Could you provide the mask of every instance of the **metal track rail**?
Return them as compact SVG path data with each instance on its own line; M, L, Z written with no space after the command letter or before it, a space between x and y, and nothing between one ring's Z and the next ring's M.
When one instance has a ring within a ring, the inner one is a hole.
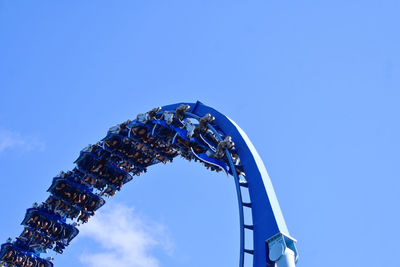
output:
M56 176L49 189L50 197L44 202L29 209L22 223L25 227L23 233L14 240L10 239L1 246L0 259L1 266L34 267L52 267L51 258L43 259L39 256L50 248L61 254L78 232L77 227L81 223L87 222L104 203L104 196L111 197L135 176L147 171L148 167L155 164L170 162L175 157L179 155L186 159L199 161L212 170L223 171L233 177L236 189L239 212L240 244L239 267L250 265L255 267L294 266L297 259L296 241L290 237L269 178L264 166L253 146L243 131L230 119L213 109L199 102L195 103L181 103L158 108L144 114L139 114L136 120L126 122L111 128L103 140L82 150L76 162L77 167L73 170ZM249 209L251 216L251 223L245 223L244 209ZM252 244L246 244L246 233L252 233ZM251 200L243 201L242 190L246 190ZM244 261L247 254L250 260Z

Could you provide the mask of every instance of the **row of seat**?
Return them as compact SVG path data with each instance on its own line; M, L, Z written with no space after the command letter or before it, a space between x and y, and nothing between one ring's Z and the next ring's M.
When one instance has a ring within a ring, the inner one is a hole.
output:
M53 263L48 259L43 259L36 255L32 253L25 251L19 247L17 242L13 243L9 242L1 245L0 255L0 259L3 263L3 266L8 267L12 267L16 266L21 267L53 267Z
M189 106L181 106L175 112L167 111L162 112L160 108L153 109L147 113L138 115L137 119L133 121L129 120L110 129L103 140L82 150L78 158L75 162L76 168L67 172L61 172L53 181L48 190L50 196L46 201L27 210L23 223L24 229L20 236L13 242L8 242L2 246L0 253L0 261L10 266L25 267L49 267L53 265L48 259L42 259L38 256L48 249L52 249L61 254L65 248L78 233L77 223L86 223L105 202L103 196L111 197L135 176L146 172L148 167L154 164L172 162L173 158L179 155L188 160L199 161L208 168L215 171L223 170L228 174L240 170L240 162L235 160L237 170L232 170L225 159L227 149L235 159L234 143L227 136L223 141L219 141L216 136L207 126L215 119L208 114L195 123L185 117ZM77 222L67 224L67 220L72 220Z

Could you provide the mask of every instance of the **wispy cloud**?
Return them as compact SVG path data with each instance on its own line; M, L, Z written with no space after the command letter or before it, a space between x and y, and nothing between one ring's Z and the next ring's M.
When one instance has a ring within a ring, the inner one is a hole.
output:
M22 151L43 150L45 145L45 143L37 138L32 136L24 136L17 132L3 129L0 129L0 152L2 152L8 149L18 149Z
M104 251L94 253L92 252L84 252L80 257L81 262L90 267L107 267L111 266L126 267L156 267L160 266L158 259L152 253L155 248L161 248L169 255L172 251L172 243L165 230L165 227L160 224L149 221L136 214L133 209L124 205L109 203L99 213L94 216L88 224L82 226L80 235L92 239L98 243Z

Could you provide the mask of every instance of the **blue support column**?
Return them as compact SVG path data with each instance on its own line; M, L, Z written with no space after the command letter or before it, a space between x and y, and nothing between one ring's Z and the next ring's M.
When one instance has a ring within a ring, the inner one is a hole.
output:
M295 245L295 240L291 238L285 222L274 190L266 169L260 157L255 148L243 130L234 122L226 116L212 108L205 105L200 102L195 103L180 103L163 107L163 110L174 110L182 104L191 105L189 112L201 117L208 113L215 117L214 125L226 135L231 136L236 148L246 174L247 185L251 201L252 218L253 224L252 229L254 232L253 243L253 251L246 250L242 244L243 240L241 240L241 254L240 267L243 266L242 252L248 252L253 254L253 267L277 266L275 264L279 267L294 266L294 261L297 260L297 251ZM281 244L277 240L283 241L285 245L285 249L282 253L281 258L276 256L279 250L276 244ZM243 204L239 198L240 217L242 215ZM236 186L240 186L239 181L237 181ZM243 232L243 226L241 220L241 229ZM274 253L272 258L270 252ZM288 264L284 263L287 259ZM290 256L292 252L293 256Z

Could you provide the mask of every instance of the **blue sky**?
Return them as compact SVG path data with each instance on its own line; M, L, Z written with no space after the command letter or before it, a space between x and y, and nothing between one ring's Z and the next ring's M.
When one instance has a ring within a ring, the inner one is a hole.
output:
M0 4L0 137L1 202L0 240L19 234L25 210L35 201L43 201L52 177L62 170L70 170L81 148L102 138L109 127L159 105L198 100L217 109L237 122L253 142L268 169L290 232L298 241L300 256L298 266L369 266L393 266L397 248L399 217L397 208L400 198L399 165L400 35L399 1L207 1L12 1L2 0ZM120 266L237 266L239 235L234 183L221 174L209 173L199 165L177 160L174 164L152 167L148 173L125 187L83 231L62 256L56 256L55 266L93 266L113 262Z

